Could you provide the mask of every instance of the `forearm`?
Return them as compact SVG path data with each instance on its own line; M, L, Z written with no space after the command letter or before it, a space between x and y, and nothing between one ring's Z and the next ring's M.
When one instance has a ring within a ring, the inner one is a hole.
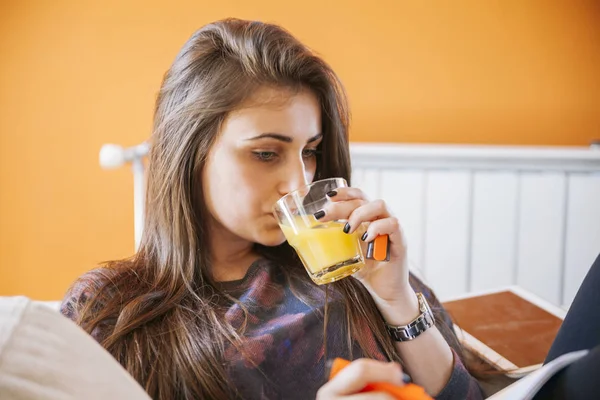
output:
M436 326L430 328L413 340L404 342L396 342L396 347L405 365L405 368L415 382L424 387L427 392L436 396L446 385L452 373L454 365L453 354L451 349ZM391 325L406 325L420 314L417 297L412 289L407 289L404 296L392 304L374 299L386 322Z

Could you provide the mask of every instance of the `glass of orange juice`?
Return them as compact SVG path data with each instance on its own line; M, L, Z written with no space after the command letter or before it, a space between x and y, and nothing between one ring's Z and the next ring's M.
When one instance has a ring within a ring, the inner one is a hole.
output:
M318 181L289 193L280 199L273 207L274 213L283 232L289 244L295 249L312 280L319 285L336 281L355 273L365 265L358 230L348 235L342 231L346 221L339 220L321 223L312 215L326 206L330 201L326 194L341 187L347 187L347 182L342 178L332 178Z

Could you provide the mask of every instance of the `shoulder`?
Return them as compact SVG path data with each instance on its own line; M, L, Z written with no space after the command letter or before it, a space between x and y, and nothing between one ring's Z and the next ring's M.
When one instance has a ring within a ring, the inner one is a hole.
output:
M105 290L111 293L111 285L118 272L110 267L101 267L89 271L85 273L73 282L67 291L61 303L60 312L68 318L79 324L82 311L89 302L101 292ZM96 307L102 306L100 301Z

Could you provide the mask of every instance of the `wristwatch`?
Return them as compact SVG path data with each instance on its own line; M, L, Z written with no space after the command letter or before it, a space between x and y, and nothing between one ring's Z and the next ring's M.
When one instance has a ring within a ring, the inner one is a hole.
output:
M416 293L418 299L419 307L421 314L414 319L413 321L406 325L399 326L395 326L387 324L386 325L388 332L395 341L402 342L413 340L435 324L435 319L431 310L423 294L419 292L420 293Z

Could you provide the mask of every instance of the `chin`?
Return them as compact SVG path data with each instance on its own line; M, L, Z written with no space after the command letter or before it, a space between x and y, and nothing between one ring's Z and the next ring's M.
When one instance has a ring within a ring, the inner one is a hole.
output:
M285 237L278 226L276 229L268 230L258 233L255 242L261 245L269 247L274 247L280 245L286 241Z

